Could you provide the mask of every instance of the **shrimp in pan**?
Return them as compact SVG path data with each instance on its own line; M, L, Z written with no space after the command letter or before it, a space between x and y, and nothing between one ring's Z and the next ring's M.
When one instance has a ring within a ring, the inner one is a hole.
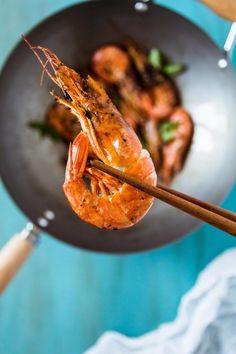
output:
M190 115L181 107L179 107L174 110L168 121L172 123L176 123L177 125L176 129L175 136L169 143L164 144L163 149L163 160L162 164L161 171L162 180L168 185L171 181L172 177L182 169L188 150L192 140L193 132L193 125Z
M76 72L66 66L47 48L30 46L42 64L44 69L57 86L61 88L64 94L63 98L52 93L56 100L70 109L80 122L82 130L70 146L65 179L63 187L65 195L71 207L81 219L100 228L111 229L120 229L129 227L135 224L145 216L153 202L153 198L145 193L102 172L87 165L88 151L91 147L96 157L108 165L121 170L127 174L135 177L150 185L155 186L157 178L153 163L147 150L142 149L140 141L132 128L128 125L99 84L90 77L84 79ZM40 57L40 53L45 55L46 65ZM52 69L46 68L48 63Z

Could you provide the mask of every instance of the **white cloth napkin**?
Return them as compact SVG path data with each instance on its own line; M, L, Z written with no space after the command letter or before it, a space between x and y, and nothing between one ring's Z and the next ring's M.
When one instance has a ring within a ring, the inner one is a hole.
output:
M200 274L195 285L183 298L180 305L176 319L171 323L162 325L158 329L138 338L132 339L115 332L107 332L98 340L97 344L85 353L86 354L176 354L236 354L236 250L235 248L225 252L208 265L204 271Z

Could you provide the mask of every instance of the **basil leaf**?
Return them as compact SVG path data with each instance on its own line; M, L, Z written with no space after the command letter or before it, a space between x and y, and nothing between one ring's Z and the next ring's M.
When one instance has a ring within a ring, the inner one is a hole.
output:
M156 69L162 69L163 61L162 55L159 49L155 48L154 48L150 51L148 59L150 64Z
M182 64L168 64L164 66L163 70L165 73L166 74L170 76L173 76L181 72L185 69L185 66Z
M179 124L178 122L165 122L161 124L159 130L160 128L160 135L163 143L167 143L171 141L175 138L176 134L177 126L178 128Z
M55 140L63 140L63 137L50 125L45 121L32 121L28 123L28 127L34 129L38 131L41 137L48 136L49 136Z

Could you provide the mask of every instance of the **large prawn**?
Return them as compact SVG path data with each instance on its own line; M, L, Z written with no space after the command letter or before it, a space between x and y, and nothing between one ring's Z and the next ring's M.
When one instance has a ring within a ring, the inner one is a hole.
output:
M181 107L177 107L174 111L167 122L176 124L176 129L174 138L169 142L163 145L163 159L160 173L163 181L165 184L169 184L171 181L173 176L181 170L183 166L188 150L192 140L193 132L193 123L189 114Z
M147 213L153 202L153 198L131 186L120 182L116 179L92 167L87 164L89 145L97 157L105 163L154 186L157 178L153 163L147 150L143 149L135 132L125 121L119 112L112 103L103 88L91 77L83 78L76 72L62 63L55 54L48 49L40 46L33 47L28 43L41 63L44 69L57 86L62 89L65 97L60 97L54 93L52 93L56 100L70 109L79 120L82 130L70 146L67 163L65 180L63 188L70 205L77 215L83 220L98 227L108 229L119 229L129 227L137 223ZM43 54L46 59L44 64L39 52ZM47 64L50 64L52 70L48 69ZM84 182L86 177L88 183Z

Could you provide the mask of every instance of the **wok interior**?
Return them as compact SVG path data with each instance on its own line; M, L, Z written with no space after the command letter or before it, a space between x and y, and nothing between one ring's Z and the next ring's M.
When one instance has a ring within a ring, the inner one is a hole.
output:
M32 44L46 46L56 53L65 64L75 68L86 67L95 49L104 44L113 43L120 44L126 34L149 50L154 47L158 47L175 61L186 64L189 69L176 80L182 96L183 104L191 115L195 125L193 142L183 170L174 181L173 187L198 198L217 203L222 199L232 183L234 176L232 170L235 145L232 133L235 127L232 72L228 69L221 71L216 67L220 52L205 35L187 21L177 15L153 5L147 14L137 14L133 8L133 3L101 1L83 4L67 10L49 19L33 31L28 37ZM62 191L62 185L64 178L64 165L62 161L66 149L63 143L53 141L49 138L40 138L37 132L26 127L29 121L36 120L43 120L47 109L52 101L49 91L55 87L46 77L42 87L39 86L41 67L25 44L21 43L11 57L3 73L0 88L0 111L2 118L0 125L3 138L0 144L4 156L9 155L9 150L15 152L13 157L2 161L1 170L3 179L13 197L27 215L35 222L46 208L55 211L56 217L46 230L57 238L84 248L110 252L123 252L136 251L151 248L176 239L197 225L198 221L173 208L156 201L146 217L137 225L129 229L112 232L97 229L80 221L69 207Z

